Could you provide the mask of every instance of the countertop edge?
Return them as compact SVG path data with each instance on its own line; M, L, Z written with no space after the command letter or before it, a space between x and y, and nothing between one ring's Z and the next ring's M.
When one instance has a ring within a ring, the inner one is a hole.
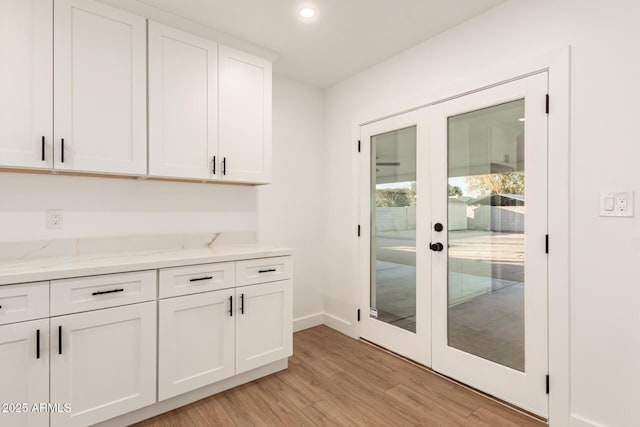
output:
M114 262L102 262L97 265L83 265L91 262L80 257L70 257L66 262L62 259L57 260L62 264L48 267L36 267L28 270L28 263L36 264L48 258L38 258L23 261L25 265L25 272L3 272L0 264L0 286L23 284L27 283L96 275L120 273L213 263L236 261L293 255L294 251L289 248L257 249L253 251L243 248L243 250L224 254L211 254L204 250L202 255L179 257L185 253L179 250L148 254L142 253L113 254L115 253L103 254L103 259L112 259ZM101 254L96 254L91 257L100 258ZM73 265L80 262L82 265Z

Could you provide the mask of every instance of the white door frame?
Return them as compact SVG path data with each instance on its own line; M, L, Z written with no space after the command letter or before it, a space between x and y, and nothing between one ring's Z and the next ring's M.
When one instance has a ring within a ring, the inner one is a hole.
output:
M352 140L358 141L361 127L366 124L431 105L470 93L544 71L549 73L550 110L548 124L548 228L550 239L550 248L548 258L548 277L549 321L548 325L550 390L549 401L549 422L553 427L569 426L570 416L570 256L569 250L571 185L570 178L571 161L570 156L570 77L571 47L566 46L542 55L505 64L497 68L477 72L473 77L444 86L437 90L372 106L366 106L355 115L352 128ZM354 314L359 306L360 287L363 282L360 277L360 268L354 264L352 274L359 284L354 290ZM352 208L355 221L359 219L360 197L354 197ZM358 152L353 151L352 168L358 177L359 161ZM358 259L359 239L355 237L351 248L353 258ZM359 336L359 324L354 321L353 336ZM354 178L354 194L358 194L357 185Z

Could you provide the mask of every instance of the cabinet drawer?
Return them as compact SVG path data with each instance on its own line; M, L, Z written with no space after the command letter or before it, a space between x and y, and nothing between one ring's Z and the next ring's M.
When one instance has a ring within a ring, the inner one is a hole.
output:
M51 281L51 316L93 310L141 302L152 300L156 298L156 270L76 278Z
M233 262L226 263L218 263L161 269L159 275L159 290L160 298L165 298L177 296L217 290L233 287L235 282L235 271Z
M256 259L236 262L236 284L239 286L275 281L292 278L293 271L292 256L285 256L279 257Z
M38 282L15 285L0 286L0 325L17 322L47 317L49 316L49 282Z

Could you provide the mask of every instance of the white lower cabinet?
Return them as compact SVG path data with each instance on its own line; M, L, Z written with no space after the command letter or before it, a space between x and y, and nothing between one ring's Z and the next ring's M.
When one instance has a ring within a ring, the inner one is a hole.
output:
M238 315L236 321L236 375L282 359L292 355L292 279L248 286L235 289L238 302Z
M159 401L217 382L224 379L292 356L292 280L282 280L273 282L164 299L159 302L159 346L158 350L159 366Z
M40 404L49 402L49 319L43 319L0 326L0 405L0 425L16 427L47 427L49 422L49 414L46 408L41 408Z
M158 395L160 401L221 380L233 376L235 372L234 343L235 337L235 322L232 309L234 293L234 289L223 290L166 299L159 301L159 310Z
M50 373L51 377L50 402L55 403L69 403L72 411L51 413L51 426L87 426L156 403L156 301L148 302L51 318Z
M83 427L109 420L112 425L127 424L116 418L142 408L142 413L156 414L172 405L183 404L193 398L186 393L218 382L211 390L221 390L281 369L285 360L292 355L292 256L281 256L109 274L0 286L0 406L0 426L18 427ZM233 378L261 367L267 368Z

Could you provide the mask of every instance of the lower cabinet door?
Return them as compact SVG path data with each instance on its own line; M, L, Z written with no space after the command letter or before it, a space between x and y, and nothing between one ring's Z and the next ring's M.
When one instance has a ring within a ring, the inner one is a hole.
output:
M237 315L236 324L236 375L267 364L274 362L292 355L292 279L268 283L241 287L236 289L236 297L237 301L236 310Z
M51 318L51 344L50 348L51 402L70 405L70 412L51 413L51 427L62 426L67 427L91 425L155 403L156 399L156 301Z
M49 319L44 319L0 326L0 425L15 427L44 427L49 425L49 412L52 408L48 405L49 399Z
M234 299L234 289L229 289L166 299L159 301L159 385L158 392L160 401L218 381L233 376L235 371L234 361L234 338L235 320L233 309L237 303Z

